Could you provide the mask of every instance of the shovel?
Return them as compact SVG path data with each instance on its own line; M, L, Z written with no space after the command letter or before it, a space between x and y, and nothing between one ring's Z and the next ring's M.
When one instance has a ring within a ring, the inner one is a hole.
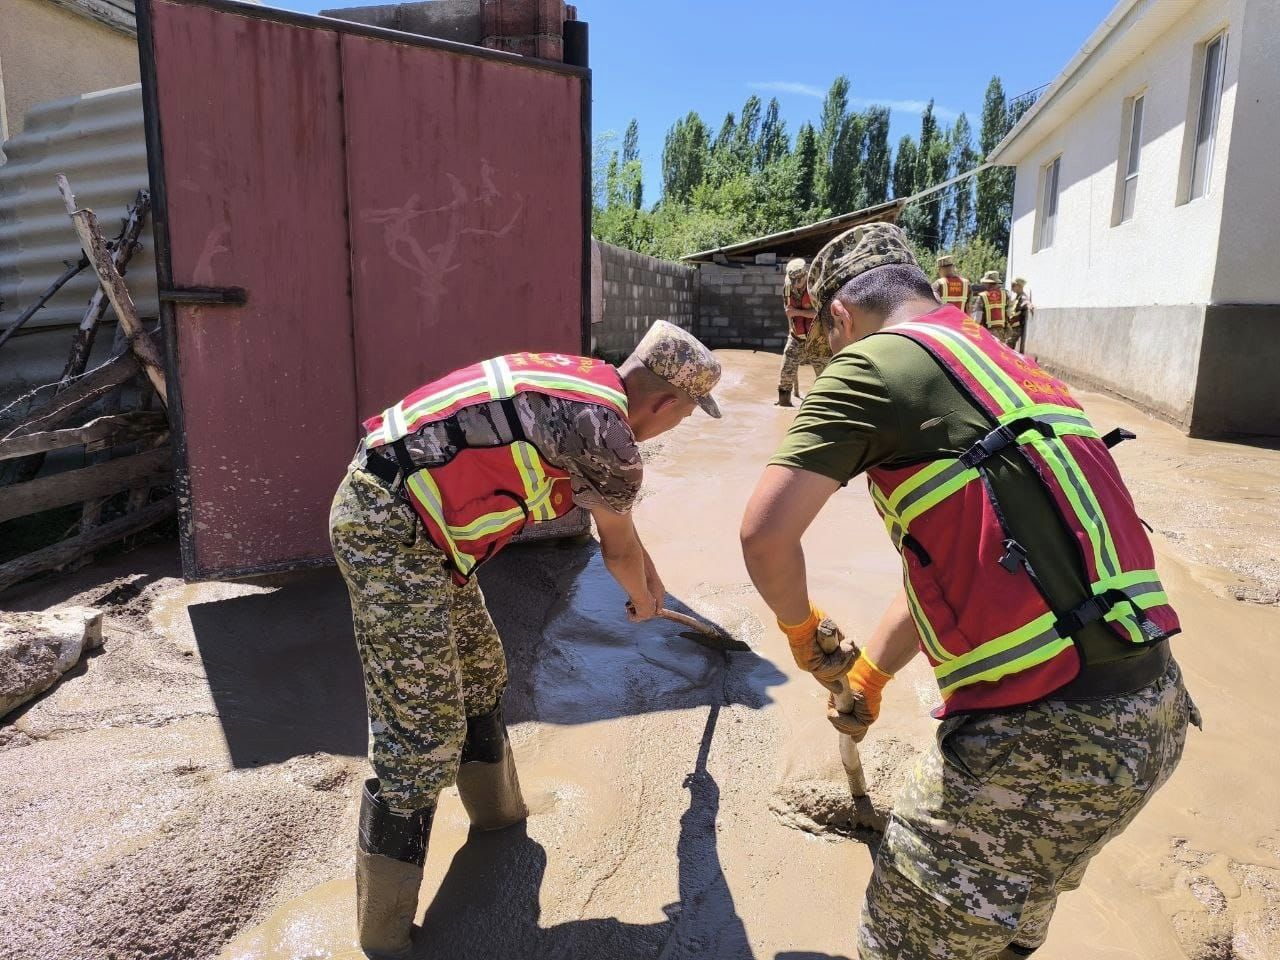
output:
M857 743L849 734L840 733L839 738L839 750L853 803L853 824L882 832L886 825L886 818L875 810L868 792L868 787ZM846 677L840 677L838 691L832 693L836 709L843 713L852 712L854 705L854 699ZM825 653L834 653L839 645L838 636L819 631L818 642Z
M733 637L723 630L712 624L684 614L664 608L659 608L657 616L689 628L681 633L683 637L711 649L719 651L750 651L751 647L746 643ZM628 601L626 605L629 612L634 613L634 606Z

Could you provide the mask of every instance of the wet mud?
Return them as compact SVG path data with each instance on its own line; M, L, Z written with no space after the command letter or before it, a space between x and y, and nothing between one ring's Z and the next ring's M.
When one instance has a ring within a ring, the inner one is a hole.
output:
M876 836L854 829L835 733L824 719L825 692L798 671L742 568L736 528L751 487L794 411L774 408L777 356L726 350L722 422L696 417L647 451L647 488L636 519L677 610L711 620L748 645L746 652L708 648L665 620L631 626L594 545L515 547L497 558L481 579L512 664L506 711L530 820L495 834L471 831L455 789L443 794L426 863L415 958L743 958L785 960L852 957L859 901L871 870ZM362 693L341 580L329 569L244 584L181 584L172 548L151 548L6 597L13 610L73 601L104 609L104 648L0 728L0 958L355 959L352 853L365 738ZM1275 451L1191 441L1115 400L1085 396L1101 428L1121 422L1141 436L1117 449L1141 510L1156 529L1160 566L1186 629L1173 643L1207 727L1190 733L1184 764L1129 830L1098 857L1079 892L1064 897L1039 960L1197 960L1280 957L1280 774L1273 762L1280 724L1273 677L1280 675L1280 611L1267 601L1280 523ZM899 566L861 486L835 496L806 538L812 594L855 640L873 627L897 582ZM874 808L882 814L936 728L926 714L937 693L925 664L915 662L887 690L883 715L861 746Z

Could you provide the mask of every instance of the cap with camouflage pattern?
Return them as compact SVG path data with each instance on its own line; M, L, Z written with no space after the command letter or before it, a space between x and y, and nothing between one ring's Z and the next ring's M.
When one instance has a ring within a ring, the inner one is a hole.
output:
M796 280L803 278L806 272L807 262L802 258L793 258L786 265L785 272L788 279Z
M1012 280L1012 285L1017 286L1025 286L1027 282L1025 278L1019 277Z
M826 244L814 259L809 271L809 292L816 309L821 310L841 287L850 280L874 268L894 264L916 265L916 260L905 234L897 225L883 222L874 222L853 227L837 236Z
M1002 282L999 272L993 270L985 273L982 277L980 282L985 283L994 283L998 284Z
M702 343L686 331L668 321L658 320L650 328L638 345L632 355L657 376L690 395L701 408L712 417L721 418L721 412L711 392L721 377L721 365L712 352Z
M939 268L954 266L954 258L950 255L945 255L937 257L936 266Z

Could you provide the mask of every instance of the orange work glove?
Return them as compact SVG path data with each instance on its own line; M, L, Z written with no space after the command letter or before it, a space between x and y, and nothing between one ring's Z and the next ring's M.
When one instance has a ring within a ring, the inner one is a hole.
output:
M837 624L811 604L809 617L800 624L788 625L778 621L778 626L787 637L794 660L800 668L812 674L826 686L838 682L854 662L858 652L853 642L845 638ZM829 646L834 646L834 650L829 653L823 648L820 638Z
M852 737L858 743L865 737L868 727L878 718L884 688L893 676L884 672L872 662L865 652L861 652L848 673L846 680L853 698L853 707L850 712L842 713L836 709L834 694L828 700L828 719L837 730Z

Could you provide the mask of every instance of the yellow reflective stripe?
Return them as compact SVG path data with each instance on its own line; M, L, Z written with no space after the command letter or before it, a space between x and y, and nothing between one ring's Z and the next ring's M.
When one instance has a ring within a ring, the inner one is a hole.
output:
M532 387L553 388L582 393L602 399L613 405L620 407L625 414L627 410L627 399L625 393L584 379L578 379L555 373L521 370L511 372L515 385L525 384Z
M994 680L1049 659L1071 644L1070 638L1059 637L1054 627L1057 615L1049 611L1022 627L979 645L945 664L936 667L935 672L940 688L944 696L956 688L983 680Z
M907 478L898 486L886 502L889 509L896 513L899 503L916 489L947 469L955 461L943 459L933 461L921 468L918 472Z
M920 497L904 504L898 517L905 531L914 519L965 487L980 477L977 469L964 467L957 461L953 461L953 469L938 476L936 485L921 491Z
M540 458L530 443L519 441L511 445L513 461L522 481L526 503L532 517L537 520L549 520L554 518L555 514L550 502L552 483L548 480Z
M935 662L946 662L954 659L955 655L946 650L941 644L932 625L918 599L907 573L906 562L904 557L904 584L910 612L916 624L919 636L926 650Z
M448 527L449 532L458 540L471 540L499 532L516 522L523 521L525 514L518 506L506 509L492 512L475 519L465 525Z
M493 399L504 399L513 396L515 392L511 372L504 357L497 357L485 362L483 366L490 381L490 387Z
M406 420L410 423L421 417L447 408L457 402L473 396L479 397L487 395L486 386L488 378L481 376L454 386L446 392L430 394L404 410Z
M427 470L419 470L406 479L406 484L412 495L432 519L441 532L445 541L455 567L465 577L476 565L475 559L459 550L445 521L443 509L443 502L439 489Z

